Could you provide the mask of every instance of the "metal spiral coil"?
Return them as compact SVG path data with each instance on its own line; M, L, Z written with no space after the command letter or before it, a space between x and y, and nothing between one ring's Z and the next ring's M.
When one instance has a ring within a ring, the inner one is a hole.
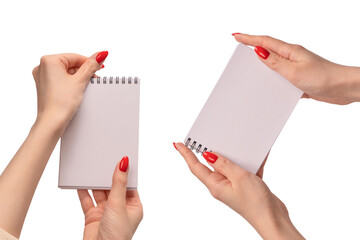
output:
M121 77L121 81L120 82L120 77L116 76L118 77L109 76L111 77L101 77L91 78L90 81L91 84L139 84L140 79L137 77Z
M190 138L186 138L184 142L185 142L185 146L186 146L192 150L194 150L195 148L196 153L202 152L201 153L202 156L204 152L208 151L208 148L207 147L203 147L202 144L198 144L197 141L192 141L192 139Z

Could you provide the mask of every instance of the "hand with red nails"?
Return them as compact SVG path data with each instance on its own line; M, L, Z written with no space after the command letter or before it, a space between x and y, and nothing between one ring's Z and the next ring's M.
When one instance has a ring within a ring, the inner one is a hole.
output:
M268 36L256 36L237 33L232 34L238 42L255 47L255 51L266 65L283 76L305 93L303 97L310 98L320 101L337 104L348 104L354 102L360 101L360 68L340 65L329 61L309 51L300 45L290 44Z
M249 172L233 163L219 154L211 152L204 152L203 156L214 170L213 171L199 161L193 152L182 143L173 144L183 157L188 165L191 171L209 190L212 196L225 204L238 213L243 217L256 229L263 239L304 239L292 224L286 207L270 190L262 180L263 170L265 161L256 175Z
M143 216L143 211L141 202L137 190L126 190L129 160L126 156L117 164L114 172L111 190L92 190L96 205L95 206L88 190L78 190L78 194L85 217L84 240L91 239L105 239L128 240L132 238Z
M68 122L70 121L77 110L82 100L84 91L91 77L94 76L95 72L101 69L104 61L109 53L106 51L96 53L90 57L86 57L81 55L70 53L43 56L40 61L40 65L34 68L33 73L37 89L38 101L38 116L37 120L45 119L61 126L61 128L65 128Z

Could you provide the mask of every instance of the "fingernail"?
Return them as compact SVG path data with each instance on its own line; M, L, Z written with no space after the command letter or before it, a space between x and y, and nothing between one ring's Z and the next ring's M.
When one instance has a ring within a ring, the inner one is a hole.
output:
M105 67L103 63L101 68L104 68Z
M237 34L242 34L240 33L232 33L233 37L234 36Z
M215 163L218 158L218 156L211 152L204 152L203 155L204 158L209 162L213 164L214 163Z
M119 166L119 170L123 172L126 172L128 167L129 162L129 158L126 156L124 156L120 162Z
M96 57L96 61L99 63L104 61L108 55L108 51L103 51L99 53Z
M176 150L178 150L174 141L173 144Z
M267 59L270 54L269 51L268 51L262 47L260 46L256 46L254 49L258 56L259 56L264 59Z

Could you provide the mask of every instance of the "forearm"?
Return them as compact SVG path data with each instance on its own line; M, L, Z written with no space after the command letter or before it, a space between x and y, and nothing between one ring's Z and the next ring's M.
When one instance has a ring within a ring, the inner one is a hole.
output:
M42 174L50 156L61 134L63 129L59 127L51 121L47 121L46 119L38 119L31 129L28 136L0 177L0 227L17 237L19 237L27 212L36 188Z

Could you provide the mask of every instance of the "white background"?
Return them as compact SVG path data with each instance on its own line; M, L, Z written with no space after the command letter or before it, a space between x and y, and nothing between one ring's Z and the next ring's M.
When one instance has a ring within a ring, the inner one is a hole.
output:
M96 51L109 50L104 69L97 73L102 76L139 76L142 82L141 97L139 190L146 214L133 239L256 239L260 238L247 222L223 204L213 199L206 189L189 171L184 161L172 146L172 142L183 140L225 66L236 45L231 33L236 32L270 35L292 43L298 43L330 60L347 65L359 65L360 47L359 15L357 1L250 1L75 1L2 1L0 5L1 38L0 51L1 80L0 87L0 169L3 170L27 135L36 115L36 89L31 73L42 55L66 52L74 52L89 56ZM359 103L343 106L332 105L309 100L301 100L275 144L266 165L264 179L270 188L287 206L294 224L305 237L311 239L359 239L360 192L359 188L360 148L360 107ZM59 150L57 145L40 182L25 222L22 234L22 239L82 239L83 217L76 191L57 189Z

